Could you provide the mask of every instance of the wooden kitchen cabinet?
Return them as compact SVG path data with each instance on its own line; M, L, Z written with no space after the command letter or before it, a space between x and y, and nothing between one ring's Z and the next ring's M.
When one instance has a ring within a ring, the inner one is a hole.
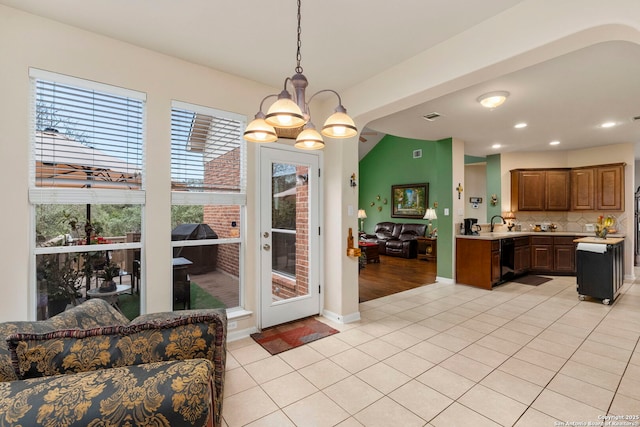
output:
M624 168L625 164L612 164L610 165L603 165L596 167L595 177L596 181L596 209L606 211L619 211L624 210Z
M571 170L571 210L575 211L582 210L595 210L596 203L595 198L595 173L596 169L592 167L585 168L579 168Z
M573 242L576 236L531 236L531 272L564 275L572 275L576 273L575 254L575 245Z
M567 236L557 237L554 237L554 249L553 247L554 260L553 271L557 274L576 274L576 247L573 241L576 238L572 236Z
M457 283L474 286L490 290L496 281L496 275L499 281L500 273L500 265L499 240L484 240L478 239L456 238L456 263L455 270Z
M537 272L549 272L553 270L553 237L549 236L531 236L531 270Z
M492 245L491 260L491 284L492 286L496 284L500 281L501 277L501 262L500 245L500 241L496 240L491 241Z
M529 271L531 267L531 253L530 240L528 236L526 237L519 237L514 239L514 274L519 275L523 274Z
M571 193L570 192L570 169L520 169L511 171L511 195L512 211L545 211L549 210L558 211L568 211L570 208Z

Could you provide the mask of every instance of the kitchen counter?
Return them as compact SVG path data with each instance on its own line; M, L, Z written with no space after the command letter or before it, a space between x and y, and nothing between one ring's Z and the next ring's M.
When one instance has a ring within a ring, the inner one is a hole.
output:
M460 234L456 235L456 238L487 240L496 240L513 237L532 236L572 236L588 238L590 237L594 240L599 241L596 243L602 243L602 239L597 239L596 237L592 237L595 232L577 232L565 231L545 232L523 231L518 232L514 231L510 232L481 232L477 235L464 235ZM609 234L607 238L619 238L624 239L625 235L623 234Z
M573 241L576 243L585 243L600 244L604 244L615 245L625 240L623 239L625 238L615 237L617 235L610 235L611 237L604 238L588 237L580 238Z

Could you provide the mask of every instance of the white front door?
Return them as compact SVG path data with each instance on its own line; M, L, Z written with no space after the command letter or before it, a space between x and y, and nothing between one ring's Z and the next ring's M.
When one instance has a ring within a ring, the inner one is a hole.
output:
M319 180L318 175L319 155L302 152L262 146L260 150L260 188L261 220L260 236L261 266L261 328L279 324L320 313L319 251Z

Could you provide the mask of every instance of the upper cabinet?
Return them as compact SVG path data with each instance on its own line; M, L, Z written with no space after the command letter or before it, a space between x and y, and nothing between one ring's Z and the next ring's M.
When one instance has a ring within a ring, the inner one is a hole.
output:
M519 169L511 171L511 202L513 211L543 211L547 210L560 211L566 211L570 209L570 169Z
M570 169L517 169L511 171L511 210L516 211L576 211L585 210L618 211L624 210L624 163L614 164L589 166Z

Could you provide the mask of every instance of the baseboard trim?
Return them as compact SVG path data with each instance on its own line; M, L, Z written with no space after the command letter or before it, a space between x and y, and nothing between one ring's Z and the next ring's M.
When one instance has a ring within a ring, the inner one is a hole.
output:
M252 333L258 332L258 329L256 327L247 328L247 329L232 331L234 332L227 332L227 342L237 341L238 340L249 337Z
M455 283L453 279L439 276L436 276L436 282L439 283L449 284L453 284Z
M337 323L344 324L355 322L361 320L360 311L353 313L343 316L324 309L322 315L329 320Z

